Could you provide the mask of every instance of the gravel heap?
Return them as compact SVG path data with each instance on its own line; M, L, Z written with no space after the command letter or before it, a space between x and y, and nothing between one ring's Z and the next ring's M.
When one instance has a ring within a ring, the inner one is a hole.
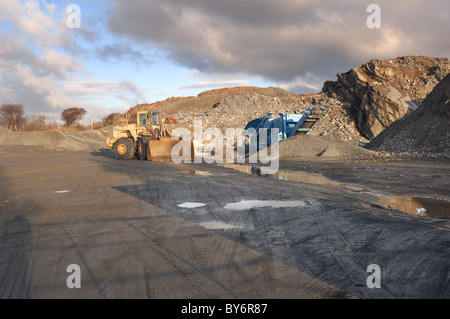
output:
M294 137L281 141L279 145L279 149L280 159L293 159L303 157L330 158L342 158L365 157L371 157L374 153L365 149L342 141L336 138L327 136L299 135L294 136Z
M12 146L16 145L27 146L35 146L42 147L46 149L55 150L78 151L97 149L104 146L106 137L112 134L112 129L108 128L90 131L83 131L67 133L62 133L58 131L30 132L13 132L3 127L0 127L0 146Z
M434 157L450 157L450 73L441 81L425 99L421 108L395 122L367 145L367 148L371 150L392 152L401 155L412 155L421 156L426 155Z

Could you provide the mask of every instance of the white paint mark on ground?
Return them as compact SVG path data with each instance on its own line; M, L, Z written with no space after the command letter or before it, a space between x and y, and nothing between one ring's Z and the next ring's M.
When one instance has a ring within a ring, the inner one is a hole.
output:
M208 222L205 222L199 223L199 225L207 229L217 230L220 229L230 229L235 227L235 226L228 224L216 221L212 221Z
M187 208L194 208L203 207L207 205L203 203L202 203L184 202L186 203L184 203L177 205L178 207Z
M56 191L52 193L59 194L69 193L72 191L70 190L62 190L60 191Z

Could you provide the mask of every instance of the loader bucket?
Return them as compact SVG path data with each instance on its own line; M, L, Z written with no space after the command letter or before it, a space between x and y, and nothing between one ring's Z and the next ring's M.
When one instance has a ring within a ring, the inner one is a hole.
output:
M172 148L176 145L184 150L191 150L186 154L179 154L184 162L189 160L192 162L194 159L194 149L193 144L191 140L187 141L173 140L169 137L165 137L160 140L150 140L147 149L147 159L151 161L172 161Z

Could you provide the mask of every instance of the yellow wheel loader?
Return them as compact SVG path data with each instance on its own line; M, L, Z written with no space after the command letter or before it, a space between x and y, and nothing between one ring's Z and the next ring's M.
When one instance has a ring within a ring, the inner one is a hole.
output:
M179 143L187 143L187 145L181 149L190 149L190 154L177 154L182 156L183 160L189 160L193 161L194 157L194 150L192 141L184 141L180 139L172 139L170 125L176 123L175 118L162 118L158 112L137 112L137 123L128 123L128 121L122 125L114 127L113 132L113 138L106 139L106 146L112 148L118 160L126 160L134 158L135 156L141 160L158 161L172 161L172 148Z

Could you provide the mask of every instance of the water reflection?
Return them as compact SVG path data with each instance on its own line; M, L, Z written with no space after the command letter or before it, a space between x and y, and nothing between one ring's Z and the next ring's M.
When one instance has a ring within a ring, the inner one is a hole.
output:
M433 217L450 217L450 202L428 198L416 197L389 197L380 199L381 203L387 206L413 215Z
M342 185L340 183L330 180L325 177L319 175L311 174L300 172L295 172L279 171L275 174L262 174L260 168L254 166L235 164L230 164L220 164L220 166L233 169L247 174L252 175L275 179L302 183L315 184L322 184L336 186Z

